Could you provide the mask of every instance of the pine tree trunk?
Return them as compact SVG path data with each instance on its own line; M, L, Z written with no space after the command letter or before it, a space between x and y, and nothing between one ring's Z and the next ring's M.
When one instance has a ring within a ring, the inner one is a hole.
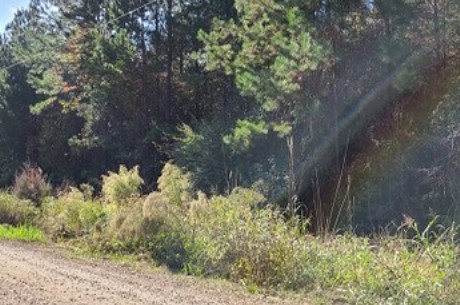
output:
M165 118L166 122L171 122L171 118L173 111L174 113L174 109L173 102L174 104L173 95L173 60L174 60L173 56L174 40L173 42L174 37L173 32L174 29L173 24L173 0L168 0L167 3L167 67L166 90L166 107Z

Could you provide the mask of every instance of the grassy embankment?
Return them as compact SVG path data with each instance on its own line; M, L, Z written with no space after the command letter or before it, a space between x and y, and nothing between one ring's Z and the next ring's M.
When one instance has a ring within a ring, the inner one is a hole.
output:
M111 173L103 177L102 197L94 197L88 187L73 188L60 192L59 196L46 196L35 202L19 199L5 192L0 195L0 221L17 227L1 227L0 236L10 239L43 240L43 235L31 227L40 228L50 240L66 242L97 254L148 256L158 263L174 270L197 276L225 278L240 283L253 292L266 291L287 291L307 296L321 304L332 304L335 300L347 304L385 304L442 305L457 304L460 297L459 251L454 228L437 230L435 221L425 230L421 230L413 220L409 219L393 235L382 234L371 237L359 237L351 233L338 235L314 236L306 231L307 224L297 219L286 220L276 208L269 205L265 208L263 196L249 189L237 189L227 196L207 196L192 191L189 178L176 167L168 163L159 182L159 191L144 197L139 194L139 187L143 182L136 169L130 170L121 168L119 173Z

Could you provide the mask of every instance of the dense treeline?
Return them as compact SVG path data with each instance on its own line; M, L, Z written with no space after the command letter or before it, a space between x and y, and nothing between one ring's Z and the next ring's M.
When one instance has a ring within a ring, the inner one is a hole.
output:
M370 200L381 208L379 213L400 204L409 205L421 198L427 199L417 215L425 216L437 199L455 203L455 194L433 191L452 177L441 173L443 181L432 179L441 165L429 161L406 163L401 156L398 164L399 188L379 187L379 181L354 184L354 171L344 171L364 142L378 143L388 121L376 119L394 112L393 123L402 121L405 113L394 109L410 109L399 106L431 98L449 106L459 93L441 89L445 83L456 87L456 65L460 41L460 4L454 0L323 0L300 1L256 0L193 0L189 1L105 0L31 0L28 8L18 11L2 36L0 58L0 183L7 186L12 182L16 171L24 162L39 164L54 184L92 182L96 184L102 174L123 164L128 166L139 165L148 188L152 189L164 163L169 159L191 174L195 187L207 192L227 192L238 186L252 186L269 198L289 203L290 209L304 202L308 214L340 214L347 202L368 208ZM454 143L458 135L454 111L440 109L435 120L429 116L425 119L439 127L438 137L429 146L432 151L447 139ZM384 154L422 136L396 137L376 148ZM408 182L426 178L423 174L429 174L423 189L406 187ZM380 168L377 161L377 173L392 180L395 175L388 166ZM331 185L329 202L325 202L320 190L323 183ZM361 157L363 172L374 165L372 158ZM358 209L364 219L374 222L374 214ZM420 129L408 124L400 132L416 133ZM455 155L453 144L447 153L450 164ZM413 192L416 199L408 199L407 191ZM446 115L450 118L447 129L443 122ZM322 225L336 223L332 218ZM441 93L429 96L430 90ZM408 152L400 149L398 156Z

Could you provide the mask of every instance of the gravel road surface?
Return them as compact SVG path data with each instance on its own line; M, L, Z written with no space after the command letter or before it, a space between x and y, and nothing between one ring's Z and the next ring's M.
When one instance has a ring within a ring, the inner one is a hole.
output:
M301 302L259 295L251 295L247 293L239 286L217 281L200 280L180 275L175 275L168 272L122 266L109 261L72 258L68 251L54 246L46 246L35 244L25 244L14 242L0 241L0 305L7 305L136 305L140 304L171 305L242 304L254 305L265 304L302 304Z

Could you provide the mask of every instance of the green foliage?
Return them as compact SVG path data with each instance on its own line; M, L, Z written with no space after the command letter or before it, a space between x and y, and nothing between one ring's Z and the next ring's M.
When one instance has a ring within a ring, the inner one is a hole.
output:
M429 241L424 236L428 233L419 233L420 238L411 239L401 230L400 235L392 236L383 235L372 239L347 234L343 236L315 237L306 233L306 224L296 219L287 221L276 208L261 209L256 207L265 200L260 194L248 189L235 189L230 196L214 196L208 199L204 194L199 193L197 198L185 206L173 205L160 193L153 193L142 203L137 201L130 207L117 207L116 216L111 220L118 224L112 227L116 233L112 249L135 251L146 247L155 259L175 269L180 268L189 274L225 277L240 282L253 291L258 291L259 287L294 290L310 294L322 293L324 303L342 299L351 304L368 304L376 302L382 304L450 304L456 298L451 295L459 283L458 274L449 271L457 264L457 247L453 242L453 231L448 231ZM418 228L412 224L406 227L411 230Z
M10 226L0 225L0 239L12 240L24 242L39 242L43 243L46 241L46 237L44 233L38 229L28 226L12 227Z
M279 137L283 138L291 134L292 132L292 126L289 124L285 122L282 122L278 124L274 124L273 129L273 131L277 133Z
M14 195L4 191L0 192L0 224L7 224L16 226L21 225L34 224L38 215L39 211L38 210L31 201L20 199L15 196Z
M158 180L158 187L162 194L168 198L169 202L172 204L179 206L189 201L192 195L192 184L189 175L184 173L179 167L171 163L166 163Z
M273 200L286 190L285 169L287 162L282 156L286 146L284 139L280 138L279 133L283 133L283 137L291 130L287 124L280 127L276 134L267 130L268 126L262 122L256 123L244 120L237 129L232 130L230 125L226 127L221 122L215 121L209 122L203 121L194 129L187 125L182 126L180 130L181 134L177 137L173 157L176 164L189 173L195 187L207 193L221 193L228 192L237 186L250 187L256 184L266 197ZM245 144L250 145L245 148Z
M236 188L229 197L215 196L208 200L204 198L193 203L188 219L189 231L192 232L190 248L193 254L188 265L188 270L205 274L218 274L238 280L242 280L261 285L265 284L269 286L276 276L272 268L277 268L281 271L290 272L283 266L276 266L264 260L274 253L272 247L276 247L275 238L282 239L287 236L281 227L285 229L290 228L276 210L259 210L255 207L264 200L263 196L251 190ZM289 238L284 241L290 243Z
M262 135L268 135L268 129L265 123L261 121L256 123L245 120L238 120L236 126L232 135L228 135L224 137L224 142L227 144L232 146L237 151L241 151L248 150L252 142L253 144L253 138Z
M208 33L200 32L199 38L205 43L204 51L208 57L206 64L209 70L223 69L226 73L235 75L236 83L243 94L254 97L260 104L263 110L270 112L278 111L278 119L282 119L284 114L292 115L289 110L294 109L293 94L302 89L300 78L316 70L323 63L327 61L328 51L320 41L312 36L308 11L304 11L293 2L281 3L274 1L269 1L265 3L255 2L235 1L235 7L238 13L238 23L234 20L224 21L214 21L212 31Z
M137 167L129 170L125 167L103 176L101 203L93 198L93 190L73 190L49 198L50 188L44 176L26 169L16 177L14 195L0 194L0 221L16 225L35 221L42 201L42 225L51 235L83 237L104 249L149 252L159 261L190 273L221 275L243 283L255 292L260 286L300 290L332 290L353 304L379 304L458 303L458 277L457 248L444 239L432 245L433 235L415 226L410 228L414 237L371 239L348 235L322 240L304 233L304 224L296 220L287 221L276 208L259 209L268 202L302 186L324 181L329 186L315 185L323 197L340 197L338 189L330 188L344 142L347 150L340 182L347 180L352 201L363 202L361 219L374 223L373 216L393 222L401 213L393 206L404 206L425 218L438 209L451 219L460 216L455 206L458 195L458 94L451 91L447 109L436 107L426 111L420 101L438 88L430 80L458 70L460 7L457 0L433 1L377 0L373 1L332 0L325 1L267 0L177 1L98 0L94 1L33 0L27 8L19 10L0 41L0 165L0 185L11 185L16 168L29 159L42 165L54 183L69 179L75 186L86 180L95 185L101 174L119 164L141 164L142 176L155 182L165 161L172 157L176 165L168 163L158 181L160 191L143 198L139 190L144 182ZM377 151L390 152L389 163L364 161L363 172L348 174L348 162L360 161L360 140L382 129L395 130L377 117L367 117L367 113L385 113L397 106L390 123L403 121L406 115L398 106L415 103L419 113L408 125L424 125L432 119L419 114L438 112L443 131L432 144L422 135L416 141L431 147L427 150L406 141L418 130L432 127L406 128L391 148L380 140L363 142L378 147ZM372 168L380 185L365 183ZM400 148L405 146L415 153L404 161ZM195 188L215 196L194 196ZM319 175L311 176L302 169L307 167ZM254 187L263 195L237 186ZM433 94L433 105L442 99ZM390 166L402 171L388 173ZM173 138L179 124L180 137Z
M13 190L14 195L21 199L26 199L31 201L35 203L39 207L41 199L51 194L51 185L47 181L46 176L42 172L40 168L32 166L29 164L25 164L22 169L20 173L16 175Z
M199 189L205 190L209 190L210 186L221 190L225 189L227 175L225 165L229 163L229 156L226 152L226 147L222 141L223 133L218 124L203 123L195 131L188 125L181 125L179 129L180 134L176 139L176 144L173 155L175 161L180 167L185 169L190 172L194 183Z
M152 193L146 199L143 205L143 210L144 226L148 227L151 234L147 235L148 241L148 248L154 258L161 263L165 264L171 268L177 270L181 270L188 260L189 252L187 248L188 233L187 232L190 228L184 226L184 221L186 220L187 208L183 206L178 206L171 203L165 195L158 193Z
M331 240L324 248L321 243L317 245L317 256L311 263L315 264L314 269L318 278L324 287L342 287L344 291L343 296L353 304L369 304L370 302L380 304L439 304L443 304L450 296L443 293L443 286L446 279L445 273L440 271L437 259L447 259L455 249L453 245L446 245L449 253L443 253L434 260L423 252L413 251L403 238L383 237L376 245L372 245L368 239L349 236Z
M140 167L136 166L129 171L125 166L121 165L118 173L112 172L109 171L108 175L103 175L102 177L103 183L102 188L102 192L104 201L108 203L121 205L125 204L132 198L139 197L140 193L140 187L144 184L144 180L140 177L139 172L139 168Z
M245 283L249 287L275 287L313 293L317 290L331 293L329 302L335 299L342 299L352 304L446 304L454 298L444 291L456 287L455 280L444 272L455 267L457 249L447 234L432 242L428 247L414 248L412 244L418 240L406 239L403 235L395 237L383 236L376 239L361 238L351 235L322 238L306 235L300 222L286 222L276 210L253 211L242 205L237 206L231 197L227 198L213 198L196 212L197 220L193 229L195 251L187 270L209 274L217 273Z
M105 219L105 212L101 202L86 199L83 193L79 189L71 188L70 190L63 193L57 198L48 198L43 204L43 218L42 222L45 229L53 238L60 238L77 237L97 232L104 225Z
M349 304L390 304L435 305L456 304L459 296L460 278L457 271L459 248L455 241L456 227L440 231L436 226L436 218L424 230L408 217L395 235L377 235L373 237L359 237L350 233L334 236L314 236L307 232L308 223L295 218L287 220L275 206L262 207L266 200L261 194L249 189L237 188L228 196L215 195L209 198L199 191L196 198L178 203L170 200L184 189L176 185L175 196L171 197L170 189L165 188L166 193L155 192L144 198L130 196L122 205L114 203L105 205L91 198L91 192L84 193L76 189L72 189L44 202L41 217L44 228L53 237L85 237L84 244L100 251L115 253L149 253L156 261L176 270L180 269L189 274L224 277L241 283L255 293L262 288L289 290L312 295L321 295L324 304L341 300ZM43 233L28 227L13 228L0 226L0 238L44 241ZM0 216L12 204L20 206L20 202L12 195L4 193L0 195ZM180 170L169 163L165 172L168 178L174 177L173 182L184 178Z
M107 229L104 233L109 241L108 247L115 251L128 252L137 252L141 249L148 250L153 257L159 262L165 264L173 269L180 270L187 260L188 253L185 248L187 236L185 232L188 228L184 227L185 212L182 207L172 204L166 196L160 193L152 193L143 201L140 199L131 201L129 205L114 208L109 214L109 223Z
M137 245L141 244L146 245L159 231L163 225L170 225L172 222L166 218L170 216L175 216L175 211L176 207L170 204L168 198L159 193L151 193L148 197L144 198L133 199L125 206L114 206L105 210L108 210L109 223L107 230L109 237L119 241L127 245Z
M142 204L141 200L132 199L124 205L115 207L110 212L109 216L108 233L109 237L124 243L127 246L136 246L141 239L145 237L143 233L142 226L143 219L142 214Z

